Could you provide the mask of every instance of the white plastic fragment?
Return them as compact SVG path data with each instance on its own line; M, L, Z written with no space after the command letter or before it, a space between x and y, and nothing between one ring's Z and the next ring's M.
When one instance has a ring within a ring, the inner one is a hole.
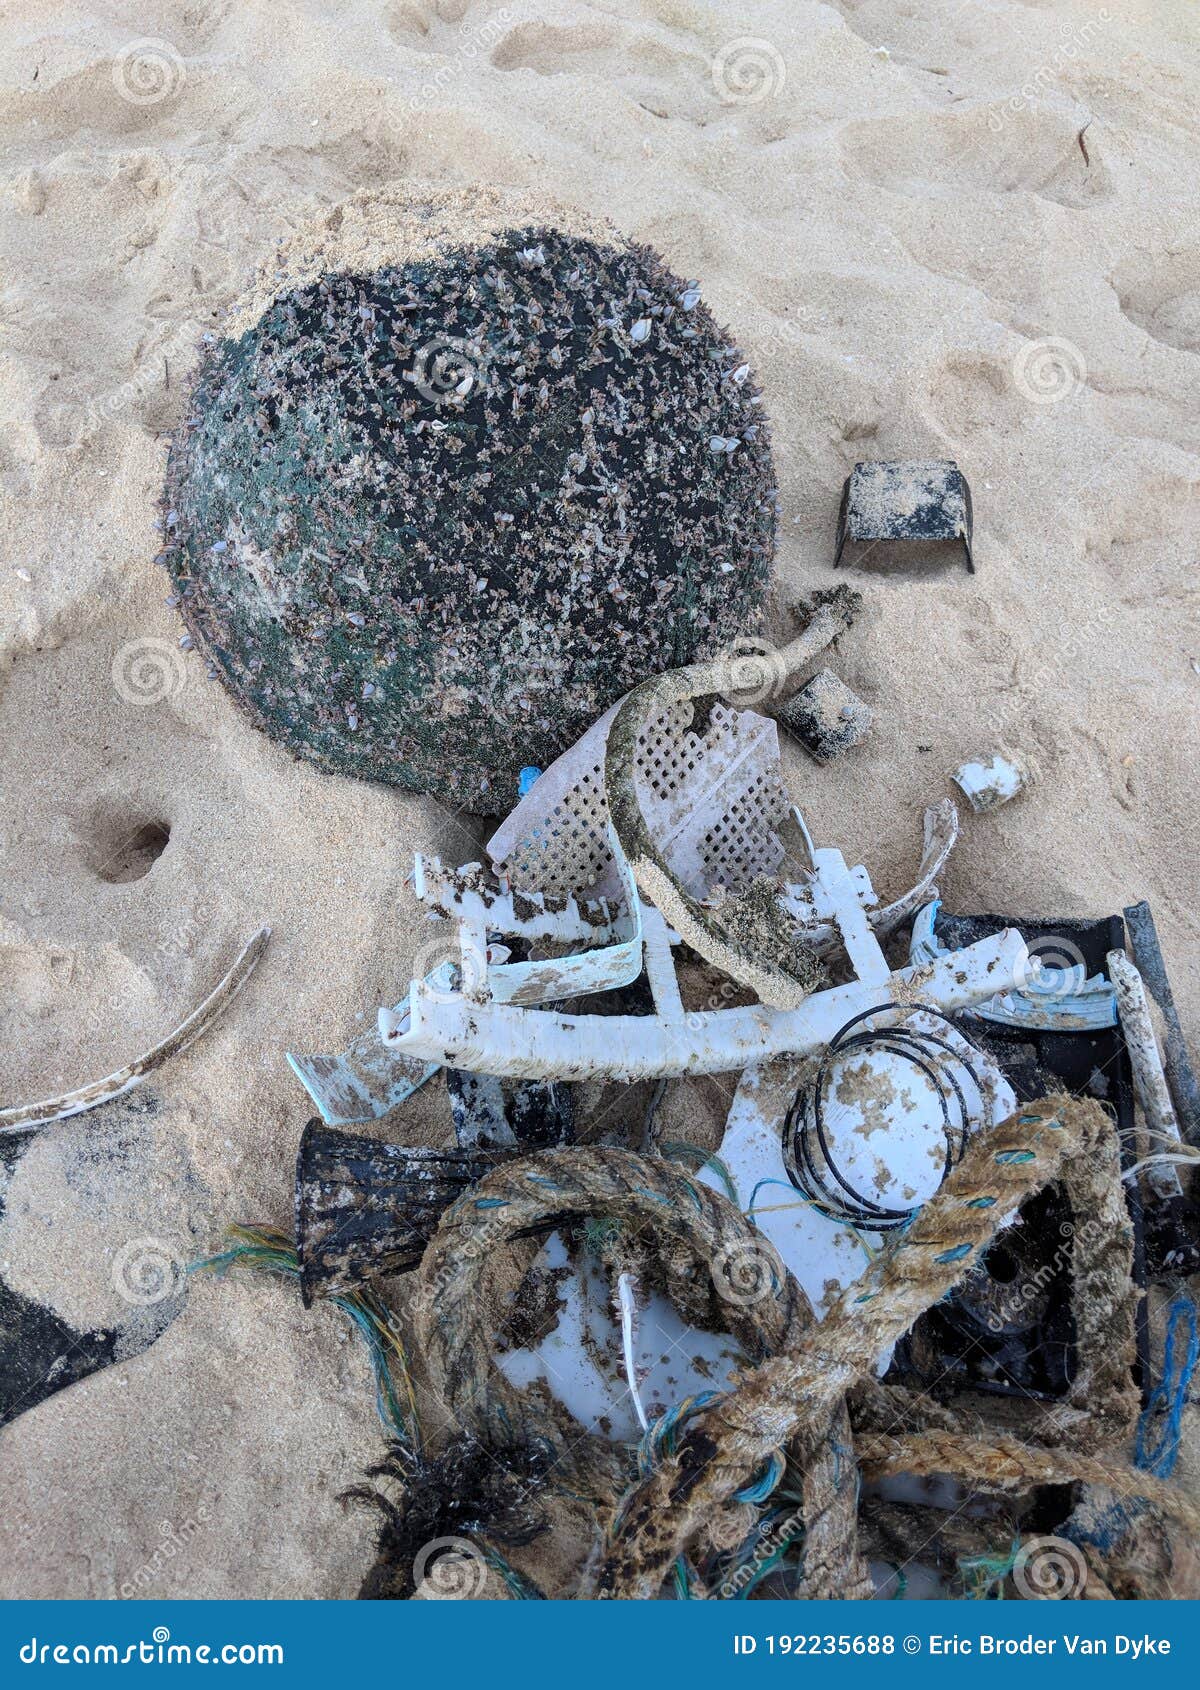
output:
M286 1054L289 1064L329 1126L337 1127L366 1123L384 1117L419 1089L438 1072L442 1064L401 1057L381 1041L377 1026L373 1025L341 1054ZM453 972L447 962L425 977L433 990L448 991ZM407 1023L407 1002L396 1006L397 1025Z
M1129 1055L1135 1088L1153 1143L1154 1154L1146 1161L1146 1180L1156 1198L1162 1201L1181 1198L1182 1193L1178 1175L1170 1160L1157 1161L1156 1156L1181 1156L1183 1149L1177 1114L1169 1089L1141 975L1124 951L1114 950L1107 954L1106 967L1116 993L1121 1029Z
M982 756L964 761L951 776L976 812L984 812L998 807L1014 798L1031 783L1033 776L1032 764L1020 756L1009 757L999 751L986 758Z
M421 981L412 983L407 1027L395 1011L380 1010L380 1038L401 1055L503 1077L578 1080L605 1078L625 1080L732 1072L775 1057L808 1054L824 1046L852 1016L876 1006L883 995L912 1008L926 1003L950 1013L1006 991L1024 979L1028 952L1018 932L1008 930L932 963L898 970L876 986L856 981L811 994L797 1010L780 1010L761 1005L692 1012L679 1021L657 1015L594 1016L492 1003L477 1006L456 995L430 993Z
M655 1291L646 1297L635 1324L632 1339L632 1371L638 1382L637 1400L630 1388L620 1318L614 1318L613 1299L604 1271L593 1256L586 1255L559 1282L559 1314L553 1329L532 1348L499 1352L496 1363L511 1385L521 1390L539 1380L586 1430L623 1442L635 1441L644 1427L637 1405L650 1423L683 1399L702 1390L727 1388L742 1357L730 1336L706 1332L690 1326L668 1298ZM535 1260L535 1268L556 1272L571 1265L562 1234L551 1233Z
M636 1342L636 1297L632 1275L623 1271L617 1278L617 1297L621 1323L623 1360L631 1398L642 1430L647 1430L649 1424L639 1391L635 1354Z
M265 926L256 933L212 992L157 1045L118 1071L68 1093L36 1103L0 1110L0 1133L29 1129L88 1111L131 1090L149 1073L173 1055L180 1053L205 1032L241 991L265 950L271 930Z
M946 1048L937 1064L900 1058L881 1045L840 1057L833 1065L825 1127L831 1155L848 1183L885 1209L911 1209L932 1197L944 1178L946 1148L939 1089L953 1100L960 1093L966 1134L1003 1120L1016 1105L1013 1092L993 1062L940 1018L918 1010L905 1024L908 1029L944 1042ZM815 1063L792 1059L747 1069L740 1081L717 1154L739 1203L804 1288L819 1316L843 1287L858 1277L885 1234L865 1224L853 1225L828 1217L790 1179L783 1152L785 1122L797 1094L812 1084ZM715 1189L726 1188L712 1164L697 1177ZM898 1025L897 1017L885 1014L864 1023L864 1027Z
M1117 1025L1116 995L1112 983L1102 974L1088 975L1085 963L1064 959L1059 967L1049 960L1043 948L1031 956L1030 970L1023 986L973 1007L972 1014L1008 1026L1064 1032L1092 1031ZM941 900L935 898L918 911L912 927L909 956L913 963L927 962L949 953L934 931Z

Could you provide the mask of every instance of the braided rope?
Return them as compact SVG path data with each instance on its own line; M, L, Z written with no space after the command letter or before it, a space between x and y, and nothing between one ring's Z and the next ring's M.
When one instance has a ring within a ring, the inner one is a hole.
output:
M731 1334L758 1365L729 1394L707 1394L671 1412L671 1435L654 1440L653 1461L616 1508L598 1594L654 1598L672 1566L698 1536L721 1543L744 1499L775 1480L785 1458L803 1473L804 1597L869 1596L873 1590L857 1546L859 1459L870 1473L941 1473L998 1494L1077 1480L1156 1507L1165 1517L1195 1533L1200 1512L1162 1481L1132 1468L1114 1447L1130 1437L1139 1406L1132 1382L1133 1330L1132 1234L1122 1196L1116 1143L1106 1114L1094 1103L1054 1096L1028 1107L977 1139L944 1187L840 1298L818 1328L800 1286L778 1265L758 1295L730 1294L719 1272L739 1251L765 1253L770 1247L731 1203L675 1166L625 1152L593 1149L550 1152L500 1168L449 1209L421 1264L416 1311L422 1344L447 1409L487 1438L544 1435L543 1411L532 1397L510 1387L491 1361L493 1335L485 1286L490 1258L502 1243L596 1214L707 1264ZM976 1264L997 1230L1031 1193L1062 1177L1075 1219L1064 1231L1074 1285L1078 1364L1067 1398L1045 1412L1040 1445L918 1393L876 1381L873 1362ZM1110 1594L1098 1576L1088 1595ZM859 1455L851 1443L850 1400Z
M1063 1485L1078 1481L1107 1489L1122 1501L1138 1500L1149 1503L1191 1533L1200 1535L1200 1508L1189 1502L1179 1489L1123 1461L1107 1461L1078 1451L1050 1449L1025 1443L1015 1437L994 1434L979 1438L938 1431L891 1435L856 1431L856 1448L864 1470L871 1477L902 1473L918 1476L943 1474L979 1490L1025 1489L1038 1485Z
M727 1330L754 1361L799 1343L814 1320L806 1295L756 1230L724 1195L694 1181L680 1165L599 1147L545 1152L498 1168L446 1211L421 1263L414 1303L418 1335L434 1387L450 1417L471 1425L484 1440L545 1436L545 1423L535 1399L509 1385L493 1362L494 1325L484 1288L489 1262L501 1245L514 1238L599 1214L655 1239L679 1242L708 1269L723 1303ZM806 1556L805 1596L868 1594L871 1581L856 1549L857 1478L848 1411L843 1402L828 1421L829 1438L806 1465L803 1492ZM741 1261L757 1263L764 1276L760 1291L750 1296L728 1283ZM562 1457L584 1483L589 1477L585 1439ZM737 1486L712 1510L714 1518L732 1505ZM772 1448L761 1466L777 1460Z
M622 1505L622 1531L600 1573L601 1595L654 1599L671 1564L701 1528L706 1513L723 1505L776 1450L792 1442L792 1456L805 1466L828 1432L831 1416L855 1384L869 1375L876 1359L975 1265L1001 1223L1036 1189L1071 1171L1088 1155L1116 1155L1108 1120L1099 1104L1058 1096L1024 1107L999 1126L979 1136L939 1192L836 1301L819 1327L809 1328L799 1345L766 1361L732 1394L703 1412L679 1441L676 1451Z

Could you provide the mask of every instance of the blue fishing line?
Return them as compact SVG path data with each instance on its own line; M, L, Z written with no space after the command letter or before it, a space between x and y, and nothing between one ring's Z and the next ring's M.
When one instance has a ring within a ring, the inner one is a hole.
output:
M1168 1308L1162 1377L1150 1396L1138 1422L1135 1451L1135 1466L1165 1480L1173 1472L1179 1453L1182 1417L1200 1354L1200 1337L1195 1303L1185 1294L1180 1294ZM1091 1543L1105 1553L1123 1537L1135 1517L1142 1511L1141 1505L1116 1503L1090 1528L1075 1526L1070 1535L1078 1541ZM1182 1325L1186 1330L1186 1347L1176 1370L1177 1331Z
M1200 1339L1196 1306L1188 1296L1180 1294L1172 1303L1168 1311L1162 1377L1149 1399L1138 1423L1135 1464L1160 1478L1170 1477L1178 1458L1183 1410L1187 1403L1191 1384L1200 1355ZM1177 1328L1186 1326L1186 1346L1177 1373L1175 1362Z

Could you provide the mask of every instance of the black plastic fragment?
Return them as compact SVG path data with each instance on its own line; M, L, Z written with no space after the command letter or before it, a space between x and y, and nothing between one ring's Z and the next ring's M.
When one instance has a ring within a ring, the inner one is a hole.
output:
M455 1135L460 1148L549 1148L571 1143L573 1138L574 1106L571 1088L563 1082L505 1081L497 1077L450 1069L446 1071L446 1083Z
M973 507L970 487L954 460L882 460L857 463L844 484L838 522L834 568L840 565L847 540L857 543L888 541L962 541L968 570L973 573Z
M296 1245L303 1302L309 1307L314 1296L352 1289L374 1278L416 1267L447 1206L474 1185L513 1151L420 1148L393 1144L369 1137L342 1133L315 1117L305 1128L297 1156L295 1194Z
M1077 1366L1071 1299L1070 1251L1063 1249L1060 1225L1071 1218L1060 1186L1028 1201L984 1257L979 1275L919 1320L897 1348L892 1374L929 1389L962 1390L1057 1400L1064 1395ZM1100 1101L1117 1126L1123 1167L1131 1166L1135 1156L1133 1078L1120 1026L1074 1031L1043 1031L971 1018L971 1035L990 1049L1021 1102L1034 1101L1055 1088ZM1104 974L1107 952L1125 946L1124 926L1119 916L1083 921L1034 922L1015 916L953 916L939 910L935 924L936 938L952 951L1015 926L1039 952L1062 952L1065 940L1080 954L1089 974ZM1149 1258L1147 1220L1136 1184L1127 1181L1124 1190L1133 1228L1133 1276L1143 1289L1162 1266ZM995 1303L1003 1301L1014 1263L1038 1293L1026 1302L1015 1298L1008 1330L995 1331ZM1136 1336L1138 1381L1145 1399L1151 1380L1145 1298L1138 1303ZM994 1284L982 1286L984 1273Z
M29 1409L79 1381L141 1352L156 1340L184 1306L182 1293L131 1311L128 1321L118 1326L88 1330L74 1328L51 1309L11 1287L0 1272L0 1427L7 1425ZM0 1215L4 1213L6 1191L16 1168L39 1129L0 1136ZM150 1106L149 1094L138 1100L124 1099L109 1108L142 1110Z

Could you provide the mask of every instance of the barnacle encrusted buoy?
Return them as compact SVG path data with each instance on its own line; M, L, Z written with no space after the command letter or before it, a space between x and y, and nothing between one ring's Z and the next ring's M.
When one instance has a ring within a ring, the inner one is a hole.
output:
M648 674L717 653L758 621L773 552L778 504L767 422L747 360L701 302L698 288L603 222L542 202L463 192L416 205L398 189L362 193L296 237L205 348L166 472L164 560L192 638L258 727L323 768L412 788L486 814L510 807L522 766L548 764L619 696Z

